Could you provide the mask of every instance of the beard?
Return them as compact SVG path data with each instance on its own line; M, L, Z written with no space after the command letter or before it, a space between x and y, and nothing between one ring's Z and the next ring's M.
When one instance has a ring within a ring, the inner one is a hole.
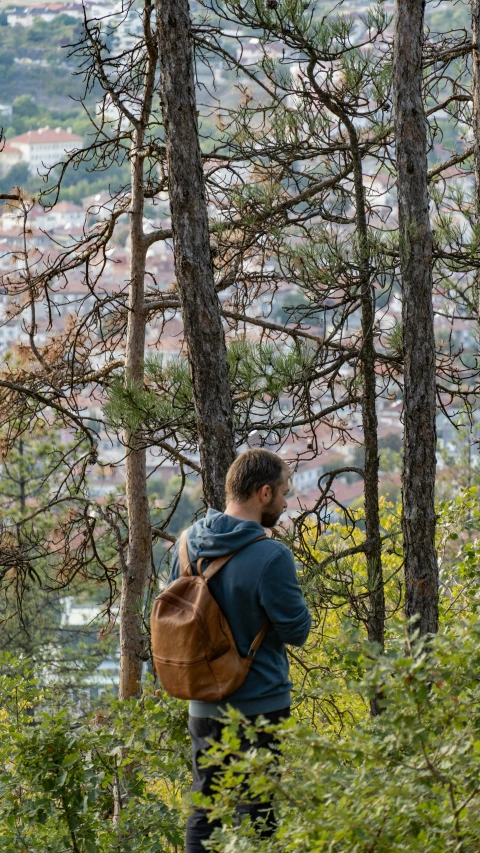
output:
M273 528L276 524L283 513L283 509L281 512L275 511L271 507L267 506L262 514L261 519L261 525L265 528Z

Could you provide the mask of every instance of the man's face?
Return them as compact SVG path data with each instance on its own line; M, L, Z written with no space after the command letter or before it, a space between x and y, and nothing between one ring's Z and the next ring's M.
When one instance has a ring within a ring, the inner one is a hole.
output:
M273 528L287 507L286 495L288 494L290 487L288 475L284 475L284 478L281 483L271 490L272 492L270 501L263 506L261 521L261 525L266 528Z

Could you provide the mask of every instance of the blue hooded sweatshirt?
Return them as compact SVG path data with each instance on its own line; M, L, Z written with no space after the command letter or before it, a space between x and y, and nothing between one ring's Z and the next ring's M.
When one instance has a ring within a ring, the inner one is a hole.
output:
M311 624L311 618L298 582L292 554L281 542L269 539L252 542L265 532L260 523L241 520L209 508L206 516L188 529L187 544L189 557L193 564L201 557L211 560L242 548L220 571L209 580L209 589L227 620L241 657L247 656L251 643L267 619L272 623L254 659L246 679L240 688L219 703L209 703L195 700L190 702L190 715L197 717L218 717L229 705L250 716L283 709L291 704L290 694L289 665L284 644L300 646L306 642ZM178 544L174 550L172 565L168 583L177 579L179 575Z

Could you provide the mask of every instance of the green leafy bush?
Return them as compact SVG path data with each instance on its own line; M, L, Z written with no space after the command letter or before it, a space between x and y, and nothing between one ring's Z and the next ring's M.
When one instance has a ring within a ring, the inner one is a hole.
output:
M318 720L316 729L292 719L277 730L282 752L279 773L272 753L255 751L255 727L250 727L252 750L245 755L237 751L241 715L232 711L221 744L213 745L208 760L223 766L211 815L222 819L223 827L212 839L213 849L243 853L292 851L332 853L451 853L477 853L480 843L478 812L480 801L480 622L474 620L433 639L429 646L418 640L412 648L405 629L385 656L379 656L355 634L345 635L345 653L356 660L356 672L362 675L342 688L364 700L374 692L382 692L384 711L380 718L358 717L339 732ZM2 851L97 853L160 853L182 844L185 810L181 804L189 781L185 705L156 695L148 684L142 700L113 704L87 717L35 681L24 664L3 658L0 685L0 840ZM247 797L275 798L279 829L273 838L260 840L251 825L234 826L234 805L241 785L249 787Z
M140 701L112 703L101 711L85 716L55 689L41 686L32 675L27 665L7 656L1 660L0 693L0 848L3 853L114 853L151 853L174 849L183 837L182 794L186 782L187 746L184 708L174 700L156 698L150 685Z
M237 755L224 771L212 813L223 820L224 828L216 833L215 849L247 853L291 851L336 853L448 853L476 853L480 847L480 823L477 816L480 804L480 622L474 621L433 640L428 650L423 641L410 648L406 633L396 648L380 658L367 646L358 650L359 663L364 667L364 678L350 688L365 695L382 690L384 711L380 718L363 720L336 737L291 721L278 731L283 753L280 776L275 769L272 754L261 755L253 749L245 756ZM233 825L233 806L241 782L249 784L249 795L276 799L279 824L276 837L260 842L250 825L235 829ZM210 760L217 764L235 752L239 717L233 713L222 744L212 748Z

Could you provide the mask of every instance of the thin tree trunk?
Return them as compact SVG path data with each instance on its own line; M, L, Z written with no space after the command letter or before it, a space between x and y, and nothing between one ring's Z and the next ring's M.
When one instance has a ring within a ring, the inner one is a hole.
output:
M143 623L142 612L144 595L151 555L151 530L146 480L146 450L141 445L137 435L128 432L126 439L128 450L125 464L126 492L129 531L127 560L123 572L120 611L120 665L119 698L126 699L140 694L142 666L145 650L145 640L142 628ZM130 212L131 255L127 334L125 360L125 379L127 383L143 383L146 318L144 307L144 287L146 250L143 238L143 159L133 152L132 161L132 190ZM135 149L140 151L142 139L137 139Z
M368 630L369 640L380 644L383 650L385 611L383 576L382 570L378 483L379 473L378 444L378 423L376 411L376 381L374 336L375 302L370 273L370 263L362 170L360 155L354 159L359 163L355 167L354 175L356 202L357 232L359 241L360 261L360 275L362 314L362 372L363 382L362 405L362 423L364 435L365 462L364 469L365 514L368 579L370 599L370 608Z
M404 424L403 503L403 535L406 593L406 613L408 617L419 616L416 626L422 635L436 632L438 628L438 567L435 548L435 512L434 497L436 456L435 405L435 347L432 293L432 236L429 219L427 187L426 124L423 100L422 73L422 56L425 0L397 0L394 42L394 96L401 269L403 286Z
M122 584L120 610L120 660L119 699L125 699L140 695L142 668L146 650L143 626L143 610L145 590L151 558L151 531L146 476L146 451L138 434L130 433L125 436L129 450L126 459L126 495L128 518L128 553L122 572ZM143 228L144 204L144 158L145 132L150 118L155 87L155 74L158 58L156 39L151 29L152 3L146 0L143 12L143 22L148 61L146 68L143 95L133 137L131 152L131 199L129 212L131 252L127 331L125 359L125 383L143 383L146 327L145 294L146 255L147 245Z
M367 578L369 597L369 610L367 616L368 639L384 649L385 607L380 528L378 483L379 471L378 448L378 424L376 412L376 383L374 334L375 300L372 288L367 217L361 153L356 128L345 110L322 90L315 77L315 61L311 60L308 69L309 79L321 102L343 122L349 137L354 176L354 189L359 260L359 278L362 313L362 342L361 357L363 386L362 397L362 423L364 435L365 462L364 467L364 484ZM379 696L374 696L370 702L372 717L380 713Z
M475 216L477 228L480 229L480 0L471 0L472 32L472 95L473 117L474 161L475 185ZM476 269L474 293L478 320L480 324L480 270Z
M227 471L235 455L233 412L224 334L218 297L215 288L209 236L203 170L199 145L188 0L155 0L159 43L161 96L166 140L166 151L177 285L181 306L194 396L204 494L206 504L222 511L225 504L224 482Z
M378 423L376 411L376 382L374 333L375 301L370 272L370 258L361 155L359 150L357 134L353 125L349 122L349 133L354 163L354 179L356 210L356 221L359 249L359 271L362 312L362 349L361 353L363 388L362 393L362 422L364 437L365 462L364 467L364 488L367 576L369 596L369 609L367 621L368 639L384 649L385 613L385 603L380 529L378 480L379 476L378 441ZM370 702L372 716L377 716L381 711L379 703L380 696L376 695Z
M26 483L24 463L23 456L24 458L24 448L23 439L20 439L19 444L19 489L20 507L20 511L22 515L25 513L26 507Z

